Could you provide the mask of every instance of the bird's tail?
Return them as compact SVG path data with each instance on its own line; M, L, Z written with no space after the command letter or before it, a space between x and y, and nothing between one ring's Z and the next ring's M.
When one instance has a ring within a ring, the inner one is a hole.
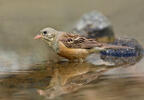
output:
M104 55L112 55L110 56L117 55L127 55L125 54L129 55L134 54L133 51L134 53L134 48L126 46L122 46L107 44L102 45L104 46L99 47L95 47L89 50L90 53L100 53Z

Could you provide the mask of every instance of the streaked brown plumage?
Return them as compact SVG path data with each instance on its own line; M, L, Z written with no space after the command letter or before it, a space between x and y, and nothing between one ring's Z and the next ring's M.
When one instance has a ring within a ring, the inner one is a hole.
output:
M40 35L38 35L34 38L37 39L39 39L40 38L46 42L47 44L48 42L49 47L51 47L57 54L70 60L74 60L76 59L81 60L88 56L90 54L96 52L100 52L98 51L104 50L108 48L117 49L122 48L126 48L130 49L129 47L121 46L112 45L104 43L100 43L93 39L88 39L85 37L81 36L77 34L73 34L64 32L57 31L51 28L46 28L41 31Z

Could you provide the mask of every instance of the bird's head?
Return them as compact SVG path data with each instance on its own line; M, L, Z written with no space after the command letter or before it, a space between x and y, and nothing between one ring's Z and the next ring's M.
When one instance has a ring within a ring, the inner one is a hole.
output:
M47 27L49 28L45 28L40 31L40 34L39 34L33 38L36 39L41 39L45 41L45 42L49 44L53 42L56 36L57 32L55 29L51 28Z

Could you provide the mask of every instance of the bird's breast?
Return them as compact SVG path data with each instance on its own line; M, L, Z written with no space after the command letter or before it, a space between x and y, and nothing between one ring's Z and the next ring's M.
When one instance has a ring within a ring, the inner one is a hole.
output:
M59 55L68 59L76 59L85 58L88 54L89 52L85 49L79 49L75 48L77 49L73 48L68 48L61 42L59 42L59 43L58 47L59 45L59 50L58 55Z

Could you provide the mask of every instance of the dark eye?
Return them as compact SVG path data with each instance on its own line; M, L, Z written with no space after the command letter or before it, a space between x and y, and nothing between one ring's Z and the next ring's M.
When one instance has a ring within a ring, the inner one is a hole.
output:
M43 33L44 35L47 34L47 31L44 31Z

